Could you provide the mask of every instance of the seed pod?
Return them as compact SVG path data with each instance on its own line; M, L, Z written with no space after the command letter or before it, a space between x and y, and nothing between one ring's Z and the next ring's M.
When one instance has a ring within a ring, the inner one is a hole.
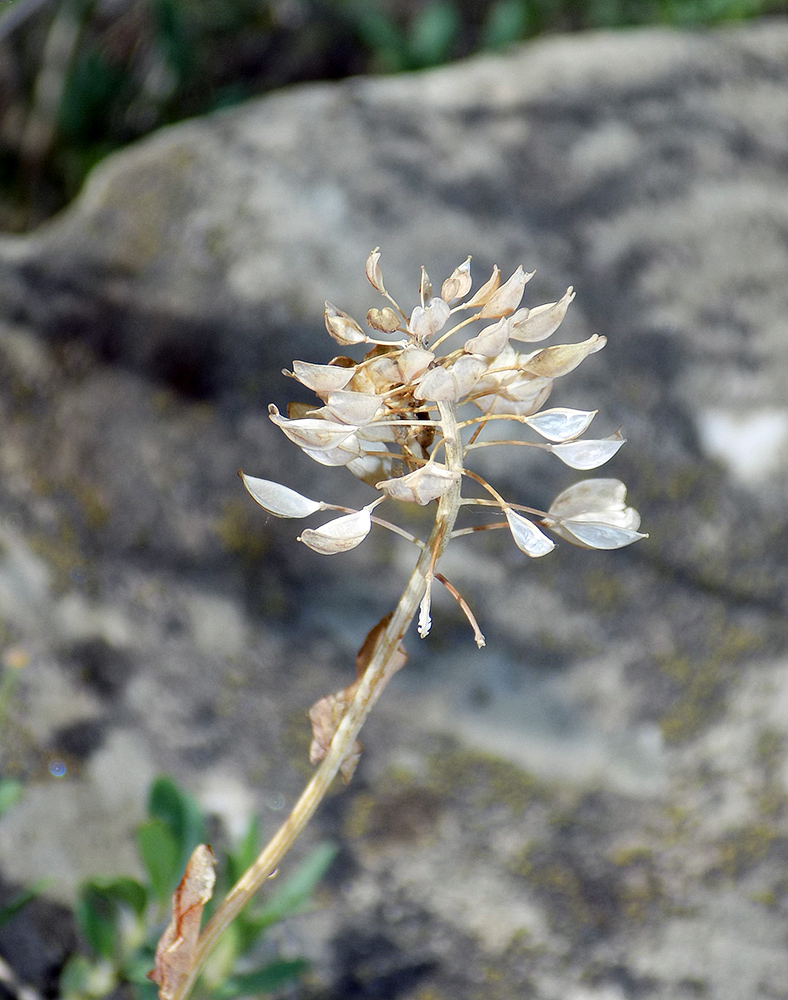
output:
M460 473L451 471L444 466L430 462L416 471L401 477L376 483L376 487L395 499L407 502L414 502L423 506L446 493L460 478Z
M525 286L535 272L524 273L521 265L516 270L508 280L490 295L484 304L480 315L485 318L494 318L508 315L516 310L521 300Z
M567 311L569 305L575 299L575 293L571 285L559 301L538 306L528 310L522 310L523 316L519 312L512 319L512 339L527 342L537 342L548 338L558 329Z
M370 309L366 316L367 324L372 328L379 331L388 333L396 331L400 326L400 318L393 308L385 306L382 310L375 308Z
M366 537L371 529L371 517L369 508L363 508L362 510L334 519L316 529L305 529L297 539L318 553L328 555L347 551L359 545Z
M385 289L381 270L378 263L380 256L380 248L376 247L368 256L365 266L365 272L367 278L374 288L380 292L385 294Z
M441 290L441 297L448 303L464 297L470 290L472 283L470 268L471 256L468 256L466 260L453 271L449 278L444 281Z
M357 322L346 313L336 308L333 304L325 302L324 318L327 331L332 338L343 346L366 342L368 339Z

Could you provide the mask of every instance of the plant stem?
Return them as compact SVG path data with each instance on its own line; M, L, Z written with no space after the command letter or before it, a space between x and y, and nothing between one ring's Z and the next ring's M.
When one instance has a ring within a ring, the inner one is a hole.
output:
M203 929L198 942L189 976L172 996L172 1000L185 1000L191 991L206 959L224 931L276 869L317 809L345 759L353 747L359 732L390 677L390 667L395 653L418 608L430 576L449 541L461 504L461 477L439 500L433 528L395 610L380 638L353 699L333 737L328 752L285 821L254 863L237 882ZM463 448L457 425L454 407L452 403L438 402L446 449L446 464L451 471L463 472Z

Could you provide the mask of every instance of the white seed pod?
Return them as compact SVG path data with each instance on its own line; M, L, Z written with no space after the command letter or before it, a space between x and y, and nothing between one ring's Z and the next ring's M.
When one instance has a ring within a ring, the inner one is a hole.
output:
M589 512L618 512L626 510L626 485L619 480L610 478L593 478L576 483L561 492L555 499L549 509L549 513L555 517L568 518L583 516Z
M548 338L558 329L566 314L569 305L575 299L575 292L570 285L565 294L559 301L545 304L520 311L512 317L512 339L527 342L537 342Z
M376 247L368 256L365 266L366 277L375 289L384 294L385 292L382 273L378 263L381 255L379 247Z
M239 475L247 491L254 500L269 513L281 518L302 518L325 508L324 503L312 500L281 484L261 478L247 476L239 469Z
M305 529L297 539L318 553L328 555L336 554L347 551L359 545L366 537L371 529L371 520L370 509L365 507L361 510L332 520L316 529Z
M432 298L433 290L433 286L426 269L422 265L419 287L419 298L422 303L425 303Z
M326 300L324 314L324 320L327 331L332 338L343 346L347 346L366 342L368 339L357 322L350 316Z
M527 416L538 412L547 400L552 390L554 380L529 376L520 376L500 383L497 387L487 376L477 385L476 391L490 387L493 391L473 397L474 404L485 413L499 415Z
M577 344L552 346L539 351L522 363L523 370L531 374L546 377L555 378L565 375L573 370L588 356L601 350L608 341L605 337L594 334L585 341Z
M322 465L333 467L348 465L353 460L362 454L362 448L357 436L354 432L339 445L333 448L321 449L314 449L301 446L303 452L315 461Z
M398 365L404 384L409 383L423 374L435 358L435 353L413 345L409 345L403 350L398 359Z
M543 437L554 442L567 442L582 435L588 427L598 411L585 411L562 407L558 407L541 411L527 418L524 422Z
M515 543L524 553L533 558L538 558L547 554L555 548L555 543L528 519L517 513L507 506L504 510Z
M481 313L482 318L493 318L507 316L514 312L520 303L526 284L533 276L534 272L524 273L521 264L509 279L495 291L484 303Z
M342 423L349 424L359 427L371 422L380 409L383 401L376 394L372 394L342 390L338 390L329 394L326 400L326 408L331 415Z
M348 463L347 468L359 479L373 487L382 479L390 478L395 470L395 457L385 451L370 451L362 450L361 455Z
M375 483L376 487L395 499L407 502L414 502L423 506L448 492L460 479L460 473L448 469L444 466L430 462L417 470L404 476Z
M471 256L468 256L466 260L453 271L449 278L444 281L441 290L441 296L443 300L449 303L462 298L469 292L472 284L470 269Z
M413 309L409 322L408 328L418 341L424 342L443 328L450 315L450 307L443 299L436 297L429 300L425 306L418 306Z
M491 276L485 284L479 288L470 300L464 304L464 308L475 308L484 305L500 286L500 281L501 273L499 267L495 265Z
M269 417L285 434L288 438L301 447L311 449L324 450L336 447L354 432L357 428L351 425L331 421L317 417L307 417L291 419L282 416L275 405L271 404L269 408Z
M604 439L574 441L558 444L549 445L550 450L565 464L572 468L585 471L597 468L609 461L626 441L618 430L612 435Z
M420 380L414 392L414 398L437 401L457 401L466 395L487 370L488 364L486 359L469 354L460 356L456 361L446 367L437 367L429 370Z
M366 321L370 327L381 332L385 332L390 333L396 331L400 326L400 318L395 310L388 306L381 309L373 308L369 310L366 316Z
M597 522L583 521L572 519L565 519L551 525L551 530L571 543L584 548L603 550L612 550L624 547L640 539L647 538L647 534L601 521Z
M345 388L354 375L355 367L343 367L336 365L325 365L309 363L295 360L293 364L294 374L297 380L320 396L326 395L330 392L337 391Z
M497 358L508 344L510 328L508 319L504 318L496 323L482 330L480 334L466 341L464 348L466 352L483 356L489 358Z

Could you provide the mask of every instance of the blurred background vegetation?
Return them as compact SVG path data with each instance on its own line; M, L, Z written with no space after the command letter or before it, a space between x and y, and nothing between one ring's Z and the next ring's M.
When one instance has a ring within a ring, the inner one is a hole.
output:
M162 125L230 105L289 83L339 78L354 74L402 72L437 65L547 33L645 25L698 26L788 12L787 0L409 0L0 0L0 231L27 231L60 209L76 194L89 169L104 156Z

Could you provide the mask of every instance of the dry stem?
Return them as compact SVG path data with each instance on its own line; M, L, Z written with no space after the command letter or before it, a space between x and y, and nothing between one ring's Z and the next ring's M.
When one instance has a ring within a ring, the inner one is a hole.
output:
M353 699L336 731L327 754L285 821L251 867L245 872L220 905L201 933L189 976L171 1000L185 1000L191 991L206 959L224 931L278 866L315 812L356 740L358 734L389 678L392 659L419 606L428 579L449 541L460 506L461 480L460 476L452 488L439 499L434 525L395 611L381 636ZM447 468L463 473L463 447L458 433L454 406L450 403L438 402L445 443Z

